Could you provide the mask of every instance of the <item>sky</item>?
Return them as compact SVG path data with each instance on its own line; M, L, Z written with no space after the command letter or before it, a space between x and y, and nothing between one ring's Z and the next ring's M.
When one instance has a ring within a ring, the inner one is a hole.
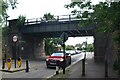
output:
M46 13L50 13L54 15L66 15L71 14L71 10L66 9L64 6L66 4L70 4L71 2L71 0L16 0L18 1L17 8L13 10L10 6L9 9L8 8L7 12L9 16L8 20L13 19L19 18L17 17L20 15L26 16L27 19L36 18L44 17L42 16ZM72 37L69 37L66 43L68 45L73 45L81 43L85 41L86 41L86 37L74 37L76 38ZM88 43L92 43L94 42L94 38L92 37L87 37L87 41ZM93 4L97 4L100 0L92 0Z
M9 17L10 15L9 19L13 19L18 18L19 15L23 15L26 16L27 19L35 18L44 17L42 16L46 13L50 13L56 15L64 15L71 14L71 10L69 10L65 8L64 7L65 4L67 4L71 3L71 0L16 0L18 1L17 8L13 10L11 7L8 9L8 12L7 10ZM98 3L99 0L94 0L93 2L93 0L91 1L95 4Z
M19 5L18 3L17 8L18 9L11 10L13 9L9 8L8 12L10 16L9 20L10 19L13 19L18 17L20 14L26 16L26 18L31 19L31 18L35 18L44 17L42 16L46 13L50 13L56 15L61 15L70 14L70 11L68 9L64 8L65 3L66 4L68 4L72 1L70 0L18 0Z
M90 44L94 43L94 37L92 36L87 36L85 37L69 37L65 44L67 45L71 45L75 46L77 44L82 44L82 43L87 41L88 44Z

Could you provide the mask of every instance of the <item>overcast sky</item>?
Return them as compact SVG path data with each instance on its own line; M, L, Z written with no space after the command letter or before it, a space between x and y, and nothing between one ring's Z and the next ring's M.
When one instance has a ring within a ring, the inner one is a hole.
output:
M71 10L69 10L65 8L64 7L65 4L67 4L71 3L71 0L18 0L18 1L19 4L17 4L17 8L13 10L11 7L8 9L8 15L10 16L9 19L13 19L18 18L19 15L22 15L27 16L25 17L29 19L30 18L35 18L44 17L42 16L46 13L50 13L56 15L62 15L71 14ZM99 0L94 0L93 2L93 0L92 1L94 4L98 3Z
M71 14L71 10L69 10L65 8L64 7L65 4L67 4L71 3L71 0L18 0L18 3L20 4L18 4L16 9L12 10L12 8L10 7L7 12L8 12L9 17L10 15L9 20L11 19L15 19L18 18L19 15L23 15L26 16L27 19L35 18L44 17L42 16L46 13L50 13L54 15L64 15ZM85 41L86 41L86 37L74 37L76 38L70 37L66 43L67 45L70 44L68 45L73 45L81 43ZM87 39L88 43L93 43L94 41L93 37L88 37ZM93 0L91 1L95 4L99 2L101 0Z
M17 9L12 10L10 7L8 11L10 18L8 19L13 19L18 17L20 14L26 16L28 18L35 18L44 17L42 16L46 13L50 13L56 15L61 15L70 14L70 11L68 9L64 8L65 3L66 4L68 4L72 1L70 0L18 0L19 5L18 3L17 8Z
M89 36L85 37L69 37L67 41L66 40L66 45L74 45L75 47L75 45L80 43L80 44L87 41L88 44L92 44L94 41L94 40L93 36Z

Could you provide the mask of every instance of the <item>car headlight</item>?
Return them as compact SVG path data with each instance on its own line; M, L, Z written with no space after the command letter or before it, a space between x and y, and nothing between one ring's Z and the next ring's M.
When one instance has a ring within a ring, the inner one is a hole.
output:
M64 59L59 60L62 62Z
M46 61L49 61L49 59L46 59Z

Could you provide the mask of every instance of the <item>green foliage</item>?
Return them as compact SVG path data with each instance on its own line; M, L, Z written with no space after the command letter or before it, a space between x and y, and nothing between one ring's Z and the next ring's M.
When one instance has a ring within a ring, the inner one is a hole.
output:
M44 14L43 18L40 19L43 20L51 20L56 19L53 17L55 16L50 13L45 13L47 14Z
M3 37L7 37L8 36L8 32L9 28L7 27L3 27L2 30L2 35Z
M0 10L0 26L4 26L3 25L5 22L5 18L7 14L6 11L8 7L8 4L6 3L2 0L0 2L1 7Z
M94 48L93 44L87 44L87 46L86 51L91 52L95 51L94 50Z
M7 14L6 11L8 8L9 7L7 3L4 2L4 0L1 1L2 5L2 9L1 13L3 16Z
M26 18L25 16L21 15L17 18L19 19L17 26L20 27L22 27L24 25Z
M120 76L120 50L119 48L117 58L114 63L113 65L113 69L119 72L118 73Z
M83 0L85 1L78 2L74 2L70 4L64 6L69 9L70 8L74 8L74 9L72 12L73 13L78 15L81 20L80 25L81 27L92 26L96 26L96 33L108 34L111 33L118 31L120 32L120 1L118 2L100 2L100 3L95 5L91 4L92 3L88 0ZM118 68L116 69L120 72L120 46L119 47L120 43L120 33L118 33L117 36L114 37L114 41L116 42L118 46L116 47L118 47L117 50L118 48L117 62L115 62L115 66L117 63ZM77 5L78 9L75 9L76 8Z
M74 2L68 5L65 5L65 7L69 9L70 8L76 8L74 7L78 6L79 10L76 9L72 11L74 13L80 16L79 18L81 18L80 26L82 27L89 26L95 26L99 27L98 30L99 31L105 33L113 32L114 31L118 29L120 29L120 23L119 25L120 21L120 1L119 3L115 2L107 3L109 2L101 2L98 4L94 5L90 4L92 3L88 1L84 2L85 1L81 2L83 1L79 2Z
M116 33L113 39L117 45L117 51L118 49L117 57L114 63L113 68L113 69L118 71L118 72L120 76L120 30L119 30L117 31L116 32Z
M61 40L60 38L47 38L43 39L45 40L45 50L47 55L53 54L52 53L57 51L58 49L58 47L56 47L60 44L58 43L62 41Z
M120 31L118 31L118 33L114 35L113 40L114 40L116 44L120 44ZM116 30L116 32L117 32L117 31Z
M0 29L2 30L0 32L2 32L0 33L2 36L1 36L2 38L0 38L2 40L3 43L2 43L2 46L4 46L6 41L6 37L8 37L8 32L9 32L9 30L7 26L5 23L8 17L9 17L7 13L7 9L8 9L9 5L8 3L6 3L6 0L0 0ZM14 5L14 8L16 7L17 2L16 2L13 4ZM11 54L10 53L7 54L7 56L11 56ZM7 46L7 50L9 50L9 48L10 46ZM8 0L9 1L9 0ZM11 5L12 6L12 5ZM13 8L13 7L12 8ZM1 33L2 33L2 34ZM2 50L3 51L3 50Z
M118 70L120 66L118 65L120 65L118 59L116 59L113 65L113 69L116 70Z
M4 26L3 25L6 20L7 15L8 17L7 10L9 6L9 4L4 0L0 0L0 26ZM11 4L12 8L12 9L16 8L16 4L18 4L16 0L12 6Z
M66 50L74 50L75 49L73 45L67 45L66 48Z

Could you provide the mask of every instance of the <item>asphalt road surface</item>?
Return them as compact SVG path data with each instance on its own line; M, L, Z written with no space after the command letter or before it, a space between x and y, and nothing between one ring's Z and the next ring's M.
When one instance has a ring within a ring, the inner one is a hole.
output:
M2 72L2 77L5 78L47 78L54 74L55 74L55 69L47 68L46 65L45 61L30 61L30 71L26 73L25 71L13 72L15 73ZM82 53L74 55L72 55L72 63L70 64L72 64L80 60L82 60L82 59L84 56L85 52L82 52ZM87 53L86 58L92 58L93 57L93 53L91 53L87 52L86 55Z

